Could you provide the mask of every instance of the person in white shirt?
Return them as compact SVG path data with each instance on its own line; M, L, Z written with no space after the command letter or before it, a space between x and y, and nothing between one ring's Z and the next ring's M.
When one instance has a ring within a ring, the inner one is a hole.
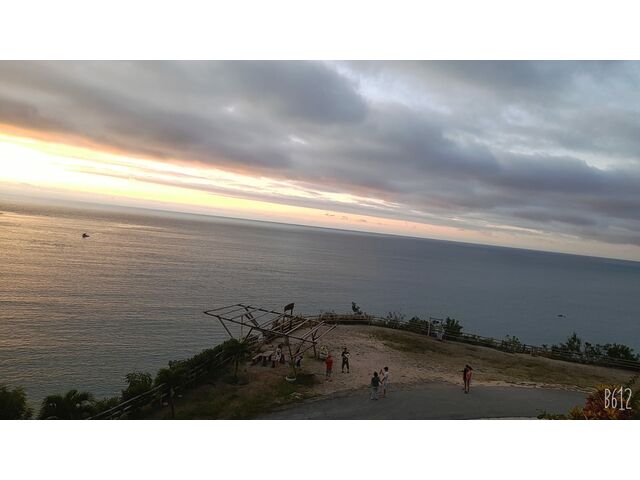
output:
M388 389L390 384L389 379L389 368L385 366L383 370L380 371L380 375L382 376L383 397L386 397L386 393Z

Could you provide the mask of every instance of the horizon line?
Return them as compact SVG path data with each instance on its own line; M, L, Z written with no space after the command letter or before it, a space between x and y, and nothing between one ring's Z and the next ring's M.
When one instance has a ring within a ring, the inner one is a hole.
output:
M491 244L476 242L444 239L385 232L378 232L367 230L357 230L346 228L331 227L299 223L291 223L246 217L235 217L209 213L200 213L159 208L136 206L80 200L71 200L30 195L18 195L4 194L10 197L17 197L30 200L34 203L45 201L49 202L48 206L55 206L50 203L62 204L66 207L75 208L83 210L92 210L88 206L116 209L137 210L145 212L155 212L167 214L184 215L199 217L241 221L247 221L302 228L300 227L339 232L361 234L375 236L380 236L449 243L471 246L477 246L547 254L564 255L594 259L628 262L640 265L640 260L617 257L609 257L550 250L518 247L499 244ZM83 209L82 205L87 206Z

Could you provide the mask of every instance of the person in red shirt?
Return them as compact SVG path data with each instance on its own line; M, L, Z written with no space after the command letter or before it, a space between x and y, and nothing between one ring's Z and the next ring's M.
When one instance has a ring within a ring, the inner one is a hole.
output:
M463 370L464 392L468 394L470 389L470 385L473 369L468 365L467 364Z
M331 377L333 364L333 358L331 354L332 353L329 353L325 361L326 369L326 375L325 379L328 381L331 381Z

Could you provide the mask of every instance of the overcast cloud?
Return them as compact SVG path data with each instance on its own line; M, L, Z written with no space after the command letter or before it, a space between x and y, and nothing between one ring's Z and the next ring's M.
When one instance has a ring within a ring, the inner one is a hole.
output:
M0 122L36 131L80 137L124 151L166 160L173 159L284 179L307 191L343 192L383 201L380 205L349 205L348 212L375 215L381 210L390 217L482 229L488 224L536 230L553 235L571 235L612 244L640 245L640 63L634 62L63 62L1 62L0 67ZM291 199L255 192L253 196L276 201L325 208L336 208L323 198Z

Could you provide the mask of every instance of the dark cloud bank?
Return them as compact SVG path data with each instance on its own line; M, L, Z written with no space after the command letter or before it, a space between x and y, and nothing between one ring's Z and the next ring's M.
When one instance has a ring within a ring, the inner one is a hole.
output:
M293 62L1 62L0 67L0 123L57 134L70 134L131 152L255 172L292 181L302 189L347 192L386 200L393 217L482 228L488 224L505 225L617 244L640 245L640 62L367 62L331 63ZM376 213L365 206L350 209L350 213Z

